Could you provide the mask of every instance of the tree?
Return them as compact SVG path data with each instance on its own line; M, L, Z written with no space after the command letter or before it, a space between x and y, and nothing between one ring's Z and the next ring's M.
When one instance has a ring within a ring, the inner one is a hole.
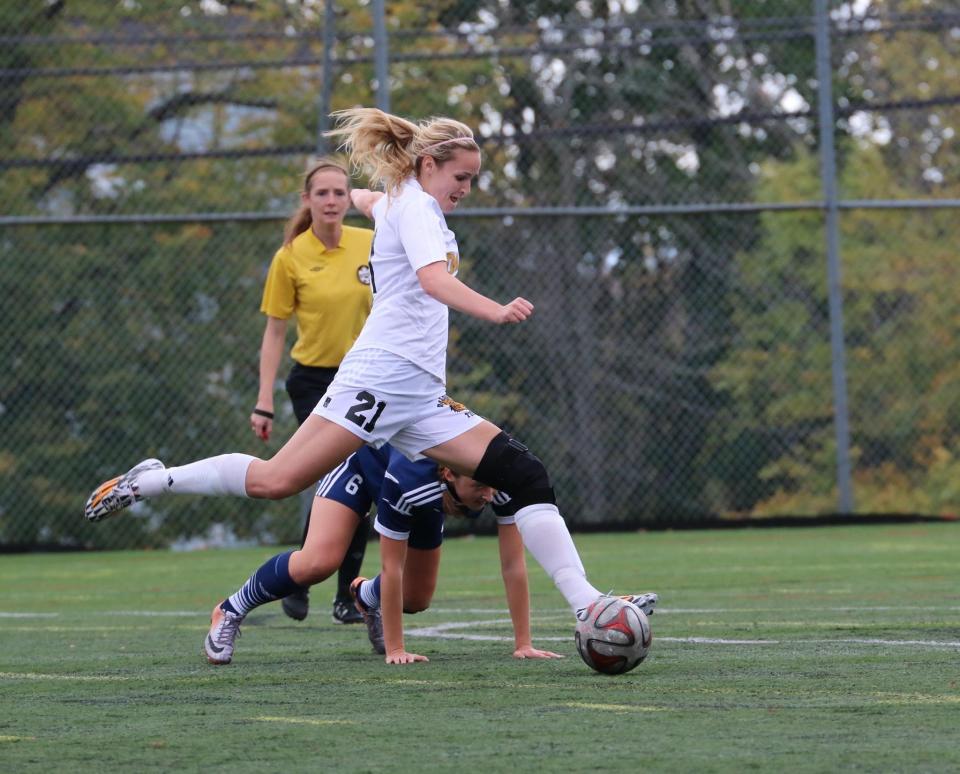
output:
M496 344L478 345L503 377L502 390L522 389L535 406L514 429L536 449L544 449L575 524L703 515L715 506L707 496L714 472L700 462L709 427L721 416L723 398L708 380L711 367L723 356L730 334L728 294L734 255L752 242L752 217L705 213L694 218L647 217L561 218L456 226L484 289L503 295L515 288L538 304L537 323L511 337L507 352ZM490 52L491 69L476 65L468 81L462 62L434 79L467 82L466 97L455 102L460 116L492 137L485 147L490 172L482 202L528 206L595 206L750 201L755 181L752 165L771 156L788 155L809 124L729 119L729 115L777 113L786 93L811 101L812 39L751 36L751 18L733 20L723 2L649 3L636 12L615 11L606 3L549 2L514 4L454 3L439 17L444 25L472 32L474 46ZM421 114L437 107L398 76L394 99L401 112Z

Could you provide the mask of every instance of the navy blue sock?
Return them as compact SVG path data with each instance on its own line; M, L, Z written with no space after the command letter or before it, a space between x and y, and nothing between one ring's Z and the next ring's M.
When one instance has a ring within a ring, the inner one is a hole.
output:
M289 561L293 551L289 551L270 558L248 579L240 589L221 604L221 608L245 617L253 609L268 602L285 597L296 591L301 591L305 588L291 579L289 572Z

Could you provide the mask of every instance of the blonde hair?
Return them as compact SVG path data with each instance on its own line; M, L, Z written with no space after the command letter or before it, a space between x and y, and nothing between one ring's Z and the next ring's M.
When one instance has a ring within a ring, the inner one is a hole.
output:
M312 183L312 179L315 174L323 170L331 169L341 172L345 176L348 192L350 188L350 175L346 163L334 157L323 157L316 160L309 166L304 174L302 192L309 195ZM312 223L312 217L309 205L301 201L300 206L288 220L284 229L284 245L289 246L296 237L311 227Z
M327 135L343 139L340 148L348 152L351 164L368 175L371 187L382 187L389 192L397 188L408 176L419 174L422 159L429 155L439 164L449 161L459 150L480 151L471 129L466 125L450 118L434 117L417 124L374 108L353 108L332 113L338 124L336 129L329 131Z

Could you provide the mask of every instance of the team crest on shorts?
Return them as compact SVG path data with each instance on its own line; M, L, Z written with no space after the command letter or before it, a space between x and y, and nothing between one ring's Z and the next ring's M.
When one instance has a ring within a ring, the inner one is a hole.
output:
M371 271L369 265L363 265L357 268L357 277L360 282L365 285L371 285Z
M468 409L464 404L455 401L447 395L443 395L438 400L437 406L438 408L446 406L452 411L456 413L464 412L467 417L473 416L473 412Z

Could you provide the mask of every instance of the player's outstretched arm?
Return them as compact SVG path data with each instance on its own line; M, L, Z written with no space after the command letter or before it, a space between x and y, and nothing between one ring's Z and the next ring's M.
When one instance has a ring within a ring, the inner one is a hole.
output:
M501 569L509 609L515 635L515 645L513 656L518 659L537 658L564 658L559 654L534 648L531 639L529 593L523 542L516 524L499 524L498 529Z
M354 206L364 215L368 218L372 219L372 210L375 205L385 194L380 191L372 191L368 189L352 189L350 193L351 200Z
M397 540L381 535L380 539L381 557L381 610L385 651L385 663L390 664L405 664L428 660L425 656L406 652L403 637L403 576L407 547L406 540Z
M504 305L497 302L473 290L459 280L448 273L444 262L438 261L423 267L417 271L417 276L424 291L433 298L456 310L480 319L499 324L522 322L532 315L534 308L530 302L519 297Z

